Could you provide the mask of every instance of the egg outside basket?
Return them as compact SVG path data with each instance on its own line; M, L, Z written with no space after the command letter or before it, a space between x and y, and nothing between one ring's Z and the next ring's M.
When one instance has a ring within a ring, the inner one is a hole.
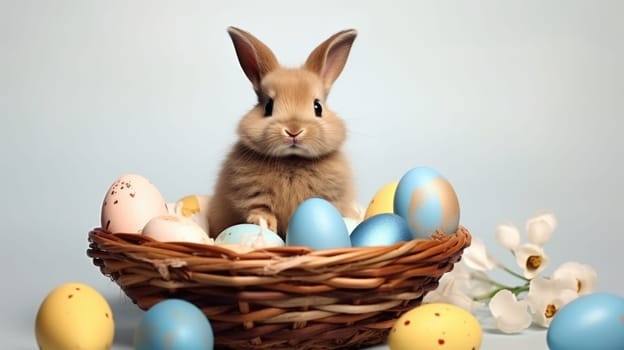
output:
M460 227L456 233L447 236L438 231L430 240L415 240L386 247L350 248L314 251L304 247L280 247L257 250L247 253L237 253L224 247L184 243L157 242L145 236L133 234L112 234L98 228L90 232L88 255L103 274L113 279L140 308L146 310L156 303L168 298L181 298L193 303L207 315L214 330L216 348L233 349L355 349L384 342L396 319L403 313L420 304L424 295L437 287L439 278L451 269L472 239L467 229Z

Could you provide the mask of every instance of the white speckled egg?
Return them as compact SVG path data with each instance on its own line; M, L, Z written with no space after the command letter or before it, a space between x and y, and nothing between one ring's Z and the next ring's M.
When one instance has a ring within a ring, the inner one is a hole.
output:
M121 177L114 182L106 193L102 206L101 215L101 227L112 233L139 233L149 220L154 217L167 214L167 209L165 200L157 188L147 179L139 175L133 174L129 174Z
M203 229L192 220L182 216L165 214L151 219L142 230L142 234L150 237L159 241L168 242L186 242L206 244L213 244L213 241Z
M277 234L272 231L267 229L263 231L259 225L251 224L239 224L227 228L218 235L215 240L215 244L222 245L229 245L236 244L251 248L264 248L269 247L284 246L284 241Z

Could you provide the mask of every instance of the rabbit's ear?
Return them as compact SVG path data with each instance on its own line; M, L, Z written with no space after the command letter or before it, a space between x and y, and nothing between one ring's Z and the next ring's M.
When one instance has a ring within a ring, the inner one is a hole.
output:
M274 54L266 45L249 33L234 27L229 27L228 32L234 45L239 62L244 72L253 85L256 91L260 91L260 82L265 75L279 66L279 64Z
M353 43L357 35L357 31L352 29L339 32L330 37L313 50L309 56L304 66L305 68L317 73L322 79L327 92L338 77L342 71L345 65Z

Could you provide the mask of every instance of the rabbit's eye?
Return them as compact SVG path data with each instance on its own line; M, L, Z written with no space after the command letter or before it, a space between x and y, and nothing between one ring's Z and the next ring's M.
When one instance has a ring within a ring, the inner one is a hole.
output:
M322 110L323 110L319 100L317 99L315 99L314 102L314 111L316 116L318 117L322 117Z
M264 107L264 117L268 117L272 115L273 111L273 99L271 98L269 98L266 103Z

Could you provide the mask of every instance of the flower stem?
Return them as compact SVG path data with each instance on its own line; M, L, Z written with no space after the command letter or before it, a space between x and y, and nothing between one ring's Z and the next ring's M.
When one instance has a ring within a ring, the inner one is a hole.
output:
M498 264L497 267L498 267L504 271L515 277L520 279L526 282L530 282L530 279L527 278L522 275L519 274L512 270L501 264Z
M471 274L471 278L477 280L485 282L490 284L498 288L503 289L512 289L515 287L508 286L485 277L478 274Z
M492 291L492 292L476 297L473 298L474 301L485 301L490 299L496 295L496 294L502 290L508 290L514 294L514 295L518 296L523 293L529 291L529 287L528 284L524 284L526 285L515 287L499 287Z

